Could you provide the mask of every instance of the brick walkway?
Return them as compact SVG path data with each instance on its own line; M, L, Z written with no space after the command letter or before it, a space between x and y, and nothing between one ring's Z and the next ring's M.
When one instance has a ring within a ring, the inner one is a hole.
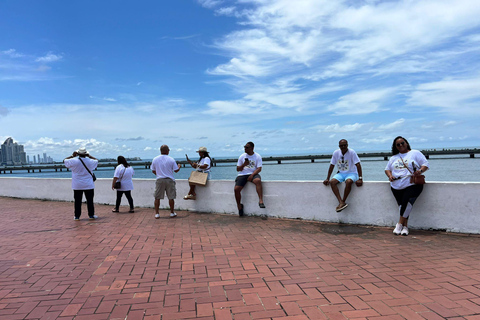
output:
M412 231L409 237L394 236L391 229L344 226L297 221L182 212L174 219L167 218L168 212L161 212L165 218L154 220L153 209L141 208L134 214L111 212L111 206L95 206L100 219L93 221L73 221L73 203L0 198L0 319L71 319L80 320L115 319L129 320L200 319L394 319L480 319L480 237L429 232Z

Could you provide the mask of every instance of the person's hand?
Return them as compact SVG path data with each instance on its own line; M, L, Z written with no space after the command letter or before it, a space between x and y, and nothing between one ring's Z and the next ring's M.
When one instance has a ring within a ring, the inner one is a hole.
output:
M392 182L396 179L392 176L388 177L390 182Z
M179 163L177 163L178 169L182 168L181 167L181 164Z
M323 184L326 186L330 185L329 184L329 180L327 179L323 181Z
M422 172L419 170L418 170L414 172L414 176L418 176L422 175Z
M248 158L245 158L244 166L245 166L249 165L250 162Z
M363 185L363 181L364 180L360 179L356 181L356 185L357 187L361 187Z
M72 155L74 157L76 157L78 155L76 151L74 151Z
M252 174L246 179L251 182L253 179L253 174Z

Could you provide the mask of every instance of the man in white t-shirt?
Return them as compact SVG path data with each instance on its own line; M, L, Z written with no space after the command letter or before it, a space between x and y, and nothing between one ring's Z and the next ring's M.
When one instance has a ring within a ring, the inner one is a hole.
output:
M343 139L339 141L339 149L334 152L332 156L328 172L327 179L323 182L326 186L330 184L332 190L339 202L339 204L336 208L337 213L343 210L348 206L346 200L351 190L354 181L358 187L363 185L362 169L359 157L353 149L349 149L347 140ZM344 182L346 182L343 199L340 195L337 184ZM338 169L338 173L330 180L331 175L336 165Z
M245 152L239 158L237 164L237 172L239 172L235 182L234 192L238 210L239 210L239 216L244 216L243 204L241 204L241 192L247 182L251 182L255 184L257 193L259 198L259 204L260 208L265 208L263 200L263 192L260 173L262 169L262 159L259 154L254 152L254 142L247 142L244 148Z
M74 192L74 220L80 221L82 200L83 194L85 194L89 219L93 220L97 218L94 211L94 186L95 188L92 171L96 169L99 161L94 157L90 155L84 147L83 147L78 150L74 151L72 155L64 159L65 167L71 170L72 174L72 188Z
M174 174L180 170L180 164L177 164L175 160L168 155L170 150L167 145L162 145L160 148L161 155L157 156L152 160L151 169L156 176L156 186L154 194L155 200L154 204L155 206L155 217L156 219L160 218L159 212L160 200L164 198L165 192L169 200L170 212L171 210L170 217L173 218L178 215L174 212L174 208L176 195L176 186Z

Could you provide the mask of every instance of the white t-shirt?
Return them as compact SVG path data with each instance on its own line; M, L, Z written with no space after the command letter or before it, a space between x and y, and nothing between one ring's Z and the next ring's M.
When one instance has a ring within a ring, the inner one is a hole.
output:
M430 167L428 161L425 157L420 151L416 150L411 150L404 154L398 154L391 157L385 169L391 171L394 178L398 178L390 183L392 188L399 190L404 189L414 184L410 182L410 177L414 170L412 165L412 161L417 171L422 166Z
M238 176L247 175L251 175L257 168L262 167L262 160L261 156L257 153L256 154L255 151L253 155L249 155L246 153L242 154L239 158L236 166L240 166L244 164L246 157L249 161L249 165L245 166L243 170L238 173Z
M72 174L72 190L89 190L95 187L92 176L87 170L79 159L78 156L77 158L67 159L64 160L64 163L67 168L71 170ZM82 157L82 160L86 167L93 173L98 164L98 160L94 160L87 157Z
M174 171L178 169L178 166L175 160L171 157L167 155L159 155L153 159L151 166L151 170L156 172L156 179L165 178L169 178L175 181L174 176Z
M211 159L208 157L204 157L197 163L198 165L196 169L197 171L209 173L211 168ZM206 164L209 166L205 169L200 169L199 167L205 164Z
M331 164L335 166L336 165L338 170L342 173L358 173L357 170L356 163L360 163L360 159L354 150L349 148L344 156L340 149L336 150L333 154L331 160Z
M118 180L116 180L121 182L121 188L116 190L121 191L129 191L134 189L133 187L133 183L132 178L134 174L134 168L130 166L126 169L123 164L121 164L116 167L114 174L114 177L118 178Z

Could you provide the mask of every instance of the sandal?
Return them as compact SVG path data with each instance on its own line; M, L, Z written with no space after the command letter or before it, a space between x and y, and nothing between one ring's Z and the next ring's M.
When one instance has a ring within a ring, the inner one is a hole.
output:
M337 206L336 211L336 212L340 212L349 206L348 205L346 202L345 204Z
M184 196L184 200L196 200L196 196L191 194L187 194L189 195Z
M118 213L119 211L119 210L114 208L113 210L112 208L112 212L114 212Z
M259 207L262 208L266 208L264 203L259 203Z

